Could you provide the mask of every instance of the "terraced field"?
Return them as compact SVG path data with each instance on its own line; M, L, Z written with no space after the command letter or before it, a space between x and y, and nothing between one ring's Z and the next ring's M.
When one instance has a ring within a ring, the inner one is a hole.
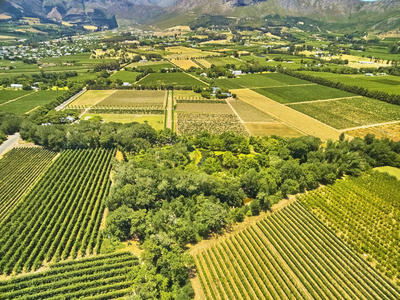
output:
M70 257L84 256L88 253L99 253L101 242L99 228L104 209L103 199L108 193L110 183L111 159L116 151L110 150L96 149L98 150L67 150L61 153L60 157L54 162L44 175L0 225L0 273L4 274L19 273L23 271L38 270L44 262L64 260Z
M138 258L127 252L122 252L108 255L104 255L73 261L69 261L53 264L45 271L17 277L8 280L0 281L0 299L55 299L113 299L123 297L129 294L132 283L128 278L128 274L138 263Z
M50 165L57 153L39 148L14 148L3 157L0 161L0 223L17 204L21 199L26 191L32 186Z
M300 203L295 203L277 212L271 213L268 217L243 231L221 241L213 247L204 250L195 256L199 279L207 299L399 299L400 291L351 250L327 228L317 220Z

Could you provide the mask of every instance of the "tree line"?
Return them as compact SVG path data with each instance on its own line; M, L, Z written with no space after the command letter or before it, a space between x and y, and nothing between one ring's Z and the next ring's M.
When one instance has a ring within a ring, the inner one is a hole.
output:
M371 98L397 105L400 105L400 95L390 94L385 92L367 89L359 86L346 84L324 78L314 76L293 71L288 69L278 68L277 71L284 74L294 77L312 82L341 90L352 93Z

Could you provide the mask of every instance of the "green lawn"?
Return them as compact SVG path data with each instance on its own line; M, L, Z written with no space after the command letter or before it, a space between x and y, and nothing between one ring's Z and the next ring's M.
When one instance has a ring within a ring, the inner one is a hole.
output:
M32 94L17 100L0 106L0 111L10 112L17 114L23 114L28 112L38 107L49 103L53 101L58 97L66 91L39 91Z
M356 96L356 95L340 90L320 85L306 85L304 86L293 86L277 87L256 89L253 90L267 97L283 104L287 103L291 103L308 101L330 99L347 97Z
M400 120L400 106L395 105L373 99L362 97L364 98L359 98L347 99L323 102L318 102L301 104L290 106L293 108L337 129L344 129L367 125Z
M151 73L140 81L139 80L138 84L143 85L174 85L195 86L206 86L206 84L199 80L188 75L184 73Z

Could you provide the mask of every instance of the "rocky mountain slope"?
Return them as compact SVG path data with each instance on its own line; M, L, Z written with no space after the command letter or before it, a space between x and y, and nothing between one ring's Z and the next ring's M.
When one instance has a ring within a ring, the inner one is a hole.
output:
M268 15L275 14L307 17L330 22L363 22L371 28L384 29L394 29L400 25L400 0L379 0L372 2L368 2L360 0L7 0L2 6L5 11L15 17L32 16L59 22L64 21L80 24L89 23L98 23L110 27L116 26L115 16L119 19L129 20L132 22L149 23L161 18L175 20L177 25L185 19L185 15L191 18L205 14L231 16L243 18L262 18Z

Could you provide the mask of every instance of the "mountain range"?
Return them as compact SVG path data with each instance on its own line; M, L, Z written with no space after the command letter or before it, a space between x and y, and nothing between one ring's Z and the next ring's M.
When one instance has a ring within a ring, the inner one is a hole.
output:
M0 12L10 15L15 19L23 17L38 17L44 20L59 22L63 21L78 24L90 23L101 26L114 27L118 26L116 20L142 24L161 23L176 25L205 14L210 15L230 16L240 18L262 18L268 15L277 14L284 16L308 17L329 22L338 22L358 24L363 23L368 29L385 30L391 30L400 28L400 0L380 0L372 1L350 0L7 0L0 5Z

